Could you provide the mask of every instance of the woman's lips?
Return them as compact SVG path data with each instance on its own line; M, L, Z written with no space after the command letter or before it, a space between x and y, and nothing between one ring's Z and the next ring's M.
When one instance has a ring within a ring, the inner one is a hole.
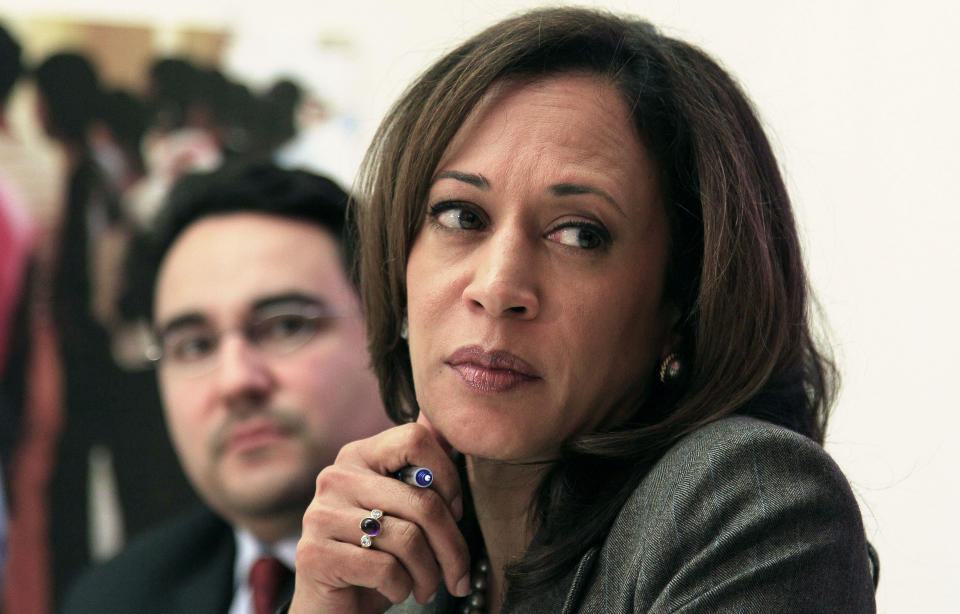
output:
M465 346L453 353L446 362L459 376L466 385L481 393L500 393L510 391L520 386L537 381L542 379L532 366L518 357L504 350L486 351L479 346Z

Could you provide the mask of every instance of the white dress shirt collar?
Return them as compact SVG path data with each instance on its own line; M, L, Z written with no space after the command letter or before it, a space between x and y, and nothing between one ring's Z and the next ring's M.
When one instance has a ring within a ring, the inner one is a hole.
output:
M284 539L270 545L263 544L247 530L235 527L236 552L234 572L234 595L229 614L253 614L252 596L248 583L248 576L255 561L262 556L274 556L292 571L295 569L295 557L298 538L294 537Z

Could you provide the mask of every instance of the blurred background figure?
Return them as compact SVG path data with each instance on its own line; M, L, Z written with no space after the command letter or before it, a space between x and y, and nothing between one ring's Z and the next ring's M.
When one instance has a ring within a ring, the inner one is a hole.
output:
M20 45L4 27L0 24L0 566L0 589L7 580L5 572L8 555L8 505L13 489L10 470L15 446L21 431L26 395L26 357L28 353L27 314L29 299L28 282L35 232L24 190L16 179L25 178L26 185L32 186L37 174L27 151L12 132L7 117L7 105L13 88L23 71Z
M4 386L0 389L0 461L5 469L9 467L14 435L19 429L20 408L22 404L22 390L13 390L24 378L12 375L18 371L17 361L20 357L17 345L18 312L24 302L27 272L34 236L33 222L21 187L16 180L17 175L10 173L15 167L5 164L6 159L19 160L18 150L20 146L10 131L6 116L6 108L11 90L22 72L20 45L13 39L7 30L0 24L0 379Z
M9 105L14 88L25 71L21 44L14 38L9 29L0 21L0 175L8 188L15 191L29 211L48 211L57 199L57 183L51 175L56 170L47 158L26 143L13 125Z
M321 159L336 160L345 171L333 174L346 183L353 179L341 146L331 146L329 135L318 142L315 129L335 115L295 79L277 76L254 87L225 73L215 62L177 54L143 59L139 83L103 79L104 55L82 51L90 46L70 43L64 51L49 49L28 69L20 44L4 30L0 39L0 102L5 103L19 77L24 84L17 92L18 123L38 126L33 142L23 142L0 111L0 243L2 271L0 282L0 465L5 489L9 534L2 612L46 614L54 611L68 585L86 566L109 558L134 536L197 503L170 446L153 372L147 360L150 263L148 240L172 186L187 173L212 171L228 163L274 161L287 168L326 169Z
M165 439L154 380L148 373L124 373L112 357L110 330L116 325L121 278L118 274L132 229L120 201L121 190L137 173L136 146L129 143L130 133L142 133L144 126L137 124L137 106L128 98L103 93L95 67L79 53L57 53L44 60L33 72L37 93L37 114L46 133L62 150L66 164L66 183L50 267L49 296L62 375L62 425L50 487L50 531L53 593L58 596L73 577L92 561L109 557L122 546L125 532L136 533L193 500ZM157 483L166 484L164 489L152 488ZM100 161L110 162L108 171Z
M273 84L264 95L264 119L263 123L265 145L267 149L275 150L277 159L282 159L284 155L284 147L298 135L298 112L305 98L302 88L296 83L289 79L280 79Z
M148 110L143 101L131 92L121 89L113 89L103 93L89 133L92 152L115 190L122 195L145 174L145 164L141 149L141 143L148 127Z
M154 62L149 71L145 102L149 115L149 123L142 146L145 160L145 174L141 181L132 186L128 197L131 215L140 228L147 228L159 210L165 196L177 179L185 173L210 171L218 167L222 160L222 127L216 120L226 105L221 99L225 94L222 85L186 59L178 58L166 58Z
M11 465L12 455L22 421L26 378L25 366L29 343L25 328L29 301L28 278L34 234L32 219L13 185L0 175L0 588L4 579L3 570L7 552L7 505L10 480L7 473Z

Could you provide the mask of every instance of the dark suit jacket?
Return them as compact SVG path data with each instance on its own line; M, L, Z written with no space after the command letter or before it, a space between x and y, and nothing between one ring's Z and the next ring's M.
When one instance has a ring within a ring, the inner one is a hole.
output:
M603 545L589 549L567 577L533 600L519 602L508 594L503 614L692 613L875 613L872 567L859 509L847 481L831 458L817 443L782 427L751 418L730 417L701 428L675 444L648 473L623 508ZM447 612L450 606L446 595L438 596L436 603L423 607L409 601L389 611L399 613Z
M85 573L71 588L61 610L62 614L227 614L233 596L235 540L231 527L209 510L202 508L187 514L166 525L143 535L112 560Z

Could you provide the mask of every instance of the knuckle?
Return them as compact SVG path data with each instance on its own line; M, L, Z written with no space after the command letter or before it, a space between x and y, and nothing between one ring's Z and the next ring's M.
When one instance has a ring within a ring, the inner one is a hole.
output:
M327 542L324 540L313 539L305 536L299 540L296 550L295 559L295 565L297 569L315 569L319 568L321 562L329 560L331 554Z
M384 595L393 603L397 604L403 602L412 590L412 585L408 575L397 560L391 557L392 563L388 569L386 569L383 577Z
M334 462L335 464L343 462L348 459L356 457L358 448L362 440L358 440L349 442L343 445L337 455Z
M435 492L429 489L407 489L410 505L421 511L425 520L432 522L440 522L447 514L447 510L446 506L439 495Z
M400 544L401 548L408 550L416 544L421 534L420 529L417 525L411 522L398 522L394 530L395 538Z
M392 567L393 563L392 557L382 556L378 553L374 555L374 560L369 565L369 573L373 576L382 580L389 577L390 568Z
M316 496L318 497L325 493L332 478L332 474L333 470L331 465L321 470L316 479Z
M429 430L421 424L413 423L409 423L399 427L403 432L404 445L421 453L428 446L431 436Z
M344 481L345 475L345 469L335 465L330 465L321 470L316 479L316 498L319 499L339 490Z
M301 539L297 545L295 557L295 566L302 569L310 566L310 563L316 559L316 551L318 550L318 546L313 540L307 539Z
M303 521L305 528L310 527L322 527L327 525L333 519L333 510L329 507L318 502L314 501L308 508L304 514Z
M380 584L386 585L395 583L400 571L400 565L396 558L389 554L377 552L377 553L370 567L370 572L374 577L379 579Z

